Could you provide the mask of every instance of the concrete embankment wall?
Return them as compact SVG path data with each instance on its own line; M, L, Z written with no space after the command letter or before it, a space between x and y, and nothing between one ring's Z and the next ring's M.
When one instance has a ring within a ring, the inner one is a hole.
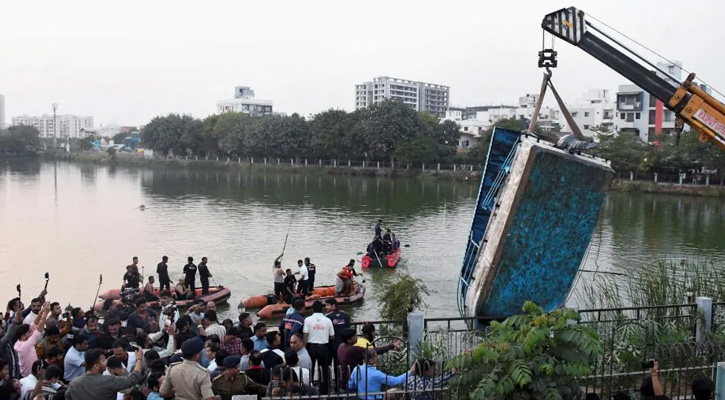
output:
M226 158L218 160L171 158L146 158L141 156L121 153L111 156L106 153L88 152L90 153L61 153L54 155L44 155L45 158L105 165L114 165L134 167L146 167L201 168L227 170L258 170L281 171L299 173L322 173L338 175L364 176L424 178L478 182L481 174L479 170L458 166L456 170L450 169L438 169L437 165L429 166L425 169L408 167L397 168L377 167L377 163L369 167L355 166L339 165L335 166L329 165L320 166L316 163L310 162L307 166L303 163L292 164L288 162L277 163L276 159L265 164L261 159L256 159L253 164L247 160L232 159L226 162Z

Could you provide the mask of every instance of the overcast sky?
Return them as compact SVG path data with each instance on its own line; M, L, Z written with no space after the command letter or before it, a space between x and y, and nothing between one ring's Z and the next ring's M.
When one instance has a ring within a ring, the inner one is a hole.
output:
M6 1L0 9L0 94L5 94L7 123L12 115L51 113L51 103L58 102L60 114L94 115L97 127L102 124L140 125L157 115L175 112L204 117L215 112L216 100L232 98L234 85L252 86L258 98L273 100L275 111L307 115L331 108L354 109L354 84L382 75L443 84L451 87L451 104L460 106L515 103L521 94L538 92L542 75L536 64L541 42L540 20L547 13L573 4L668 57L677 59L719 90L725 91L725 78L720 54L725 37L722 19L725 14L725 1L620 0L567 2L542 0L532 1L375 1L184 1L35 1ZM591 88L615 89L626 80L580 50L557 40L560 67L554 72L554 81L567 102L573 101L584 91Z

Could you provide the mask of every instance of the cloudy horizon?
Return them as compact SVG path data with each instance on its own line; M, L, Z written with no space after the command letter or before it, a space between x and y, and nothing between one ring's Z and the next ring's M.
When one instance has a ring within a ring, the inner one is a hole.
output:
M713 51L725 36L719 29L720 18L725 11L725 2L698 0L688 3L686 19L681 3L648 0L569 3L557 1L493 2L453 1L383 2L378 0L354 3L326 1L230 2L201 3L185 1L129 2L117 3L78 1L67 3L42 0L35 2L10 2L3 5L0 28L0 93L5 96L7 124L12 116L52 114L51 103L59 103L59 114L93 115L96 127L109 124L142 125L158 114L186 113L202 119L216 111L216 101L232 98L234 86L250 86L259 98L273 100L275 112L313 114L331 108L354 109L354 85L384 75L451 86L452 106L513 104L524 94L538 92L542 71L536 67L537 53L541 48L541 19L548 13L573 4L667 57L681 61L685 69L694 71L712 86L723 91L725 82ZM580 50L557 39L560 66L554 72L554 83L569 104L588 89L608 89L612 93L628 81Z

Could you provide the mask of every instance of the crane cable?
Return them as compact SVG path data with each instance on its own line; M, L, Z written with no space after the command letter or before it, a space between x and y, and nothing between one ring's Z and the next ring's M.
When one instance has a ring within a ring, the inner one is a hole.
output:
M671 60L657 52L651 49L620 31L597 18L591 14L585 14L602 25L622 36L649 52L664 60L673 65L677 65ZM705 81L698 76L696 76L696 79L706 85L712 90L717 93L725 99L725 94L722 93ZM682 70L688 73L688 74L693 72L686 69L679 65L678 67Z

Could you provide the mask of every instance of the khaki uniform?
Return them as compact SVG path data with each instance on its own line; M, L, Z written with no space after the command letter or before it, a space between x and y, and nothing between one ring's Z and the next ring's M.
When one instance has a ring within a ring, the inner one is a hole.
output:
M198 363L194 361L185 360L183 362L171 364L167 372L166 377L159 391L163 397L167 397L174 391L176 400L197 400L210 398L214 396L209 372Z
M216 377L212 384L213 393L220 396L222 400L231 400L232 396L237 395L251 395L255 394L259 397L262 397L266 395L267 387L259 384L254 381L241 371L232 381L225 373L223 373Z

